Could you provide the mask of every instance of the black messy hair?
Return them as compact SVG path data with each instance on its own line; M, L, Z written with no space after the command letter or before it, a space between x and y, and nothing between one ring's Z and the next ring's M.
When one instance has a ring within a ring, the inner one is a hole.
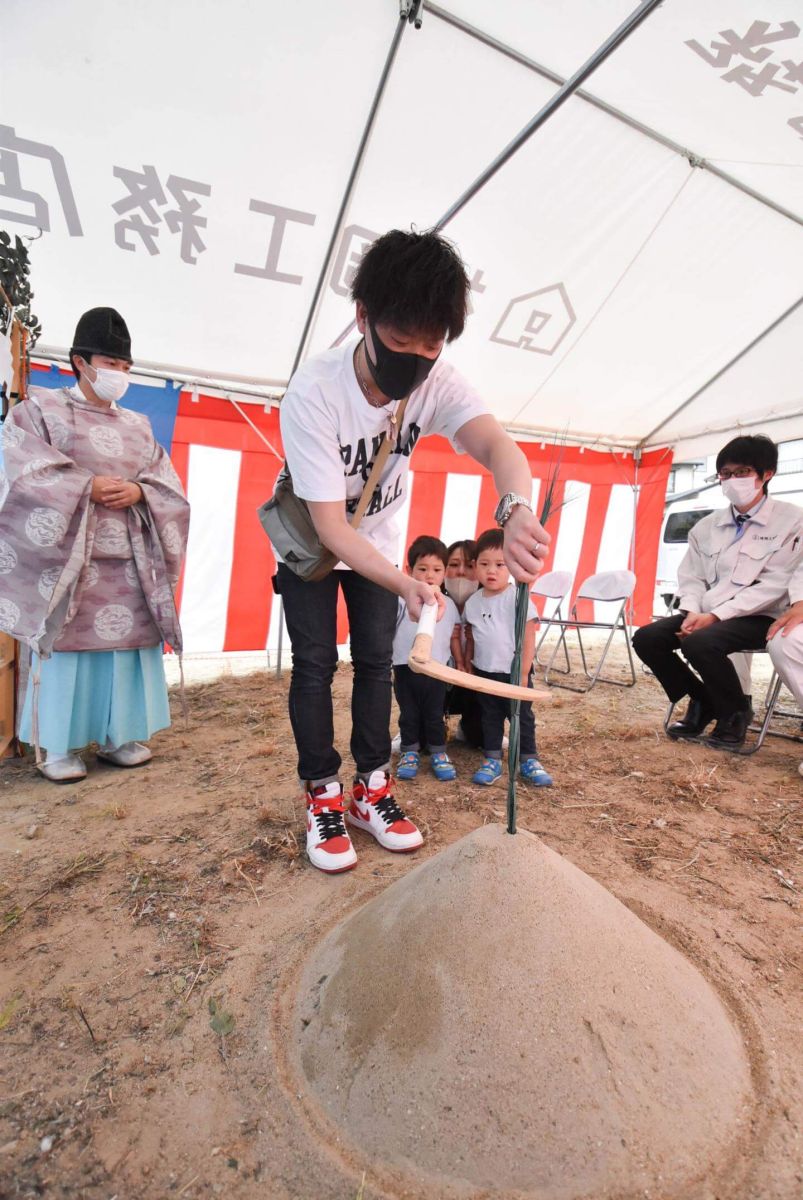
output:
M391 324L411 334L418 333L453 341L462 334L466 319L470 286L464 263L453 244L436 232L417 233L393 229L376 240L363 256L354 278L351 290L353 300L364 304L372 321Z
M762 476L768 471L776 472L778 463L778 450L776 444L764 435L742 435L733 439L719 451L716 461L716 469L718 473L727 464L749 467L755 470L758 475ZM768 490L768 481L763 484L764 495Z
M447 556L446 547L442 540L430 535L420 535L410 545L407 552L407 564L410 571L414 568L419 559L430 555L438 557L446 568Z
M501 528L494 527L481 533L477 540L476 546L477 559L485 550L501 550L504 546L504 534Z
M447 564L453 553L459 550L467 566L475 562L477 555L477 544L475 540L471 539L464 539L453 542L448 548L447 553Z

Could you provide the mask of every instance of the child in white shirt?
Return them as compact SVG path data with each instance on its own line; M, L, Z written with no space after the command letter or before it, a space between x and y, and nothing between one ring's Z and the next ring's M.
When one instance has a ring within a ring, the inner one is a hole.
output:
M394 692L400 709L400 755L396 775L399 780L412 780L417 776L422 743L429 746L433 772L440 781L450 781L456 777L456 771L447 754L444 715L446 684L411 670L408 661L418 624L409 617L406 604L400 599L393 649ZM422 535L410 545L407 554L407 573L435 588L441 588L445 574L447 555L446 546L440 539ZM431 658L445 664L451 655L450 644L459 628L460 616L453 600L445 598L446 611L436 625Z
M515 647L515 618L516 590L511 582L503 553L503 533L501 529L491 529L481 534L477 544L476 574L480 587L465 603L464 618L471 631L469 646L473 646L472 669L474 674L508 683ZM487 785L492 784L502 773L502 743L505 719L510 716L510 699L477 693L481 714L484 759L472 782ZM524 780L537 786L550 786L553 781L538 759L535 734L535 722L531 703L522 702L520 709L520 774ZM530 600L522 653L521 685L527 686L530 680L534 656L537 611Z

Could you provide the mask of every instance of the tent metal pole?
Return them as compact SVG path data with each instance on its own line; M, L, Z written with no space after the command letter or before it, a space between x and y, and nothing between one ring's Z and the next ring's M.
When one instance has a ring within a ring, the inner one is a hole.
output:
M546 121L579 89L581 85L638 27L662 2L662 0L642 0L638 7L626 19L574 74L566 81L538 112L440 218L433 228L437 230L444 228Z
M753 339L749 344L744 347L688 398L642 438L639 444L643 448L655 434L669 424L682 412L692 404L712 385L779 326L803 304L803 295Z
M630 569L636 575L637 545L637 539L638 535L637 522L639 495L639 475L642 453L641 449L636 449L633 453L634 470L633 475L633 517L630 552ZM629 605L629 613L631 628L634 622L634 595L631 594Z
M605 101L582 89L577 89L575 95L593 107L688 160L692 166L701 168L784 217L803 226L803 216L791 211L691 150ZM560 86L565 83L563 77L468 22L434 4L427 3L427 12L492 49L500 53L545 79Z
M282 671L282 654L283 638L284 614L283 597L279 596L279 603L278 641L277 654L277 660L275 673L277 677L281 677Z
M343 221L355 187L378 111L408 18L403 12L398 21L377 87L372 101L333 227L330 239L290 373L290 379L296 371L303 356L311 329L319 309L327 276L329 272L337 242L342 230Z
M679 440L681 443L693 441L705 434L723 433L735 436L736 432L749 429L760 428L773 424L794 420L799 421L801 414L801 408L799 406L792 410L759 417L742 417L717 425L707 425L703 430L686 434ZM646 451L659 448L666 443L658 442L652 445L645 445L641 447Z
M443 229L521 147L578 89L583 81L590 76L629 35L661 4L664 0L642 0L639 6L568 80L562 83L558 90L530 121L450 207L431 228L436 231ZM352 320L331 345L339 346L355 326ZM441 13L427 5L427 11Z

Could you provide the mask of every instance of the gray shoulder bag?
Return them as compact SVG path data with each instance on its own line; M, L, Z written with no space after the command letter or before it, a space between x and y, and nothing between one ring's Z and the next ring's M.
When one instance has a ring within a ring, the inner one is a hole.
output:
M295 494L290 473L286 461L277 479L273 495L257 511L259 519L272 544L288 568L304 581L315 582L325 578L336 566L338 559L319 539L306 502ZM350 521L351 527L356 530L365 514L391 450L391 438L385 433L359 501ZM394 434L400 438L407 401L405 396L393 417Z

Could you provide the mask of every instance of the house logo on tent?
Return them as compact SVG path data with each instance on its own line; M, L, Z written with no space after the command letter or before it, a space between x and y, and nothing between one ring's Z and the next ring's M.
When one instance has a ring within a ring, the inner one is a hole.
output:
M576 321L576 316L564 285L559 283L512 298L490 338L494 342L547 355L553 354Z

